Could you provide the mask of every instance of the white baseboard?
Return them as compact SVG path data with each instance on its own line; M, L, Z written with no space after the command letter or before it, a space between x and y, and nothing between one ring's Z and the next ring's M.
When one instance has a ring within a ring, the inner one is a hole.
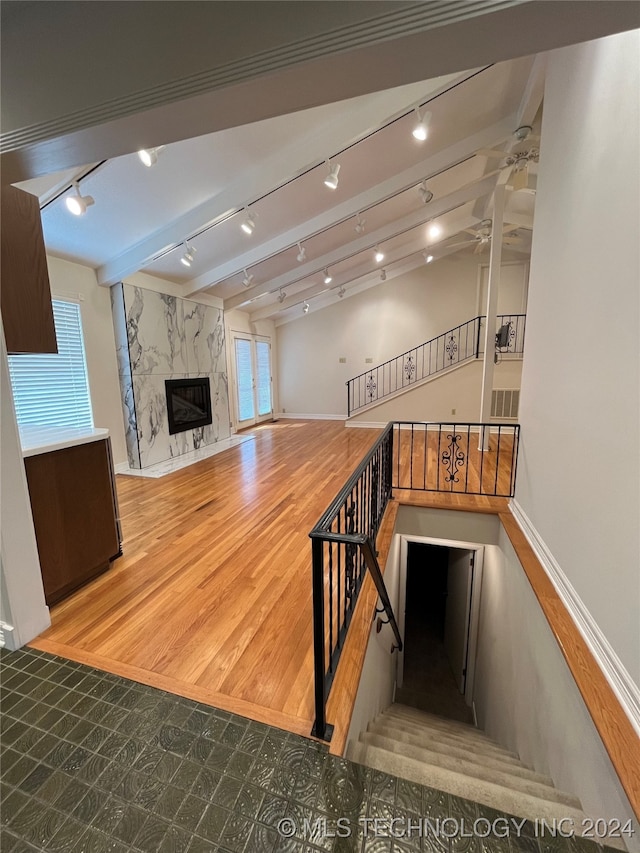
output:
M18 648L15 628L7 623L3 622L0 622L0 648L7 648L11 650L15 650Z
M526 514L516 500L512 498L510 505L513 514L540 562L546 571L557 592L625 711L636 731L640 736L640 689L635 683L577 592Z
M114 473L117 474L127 473L131 470L128 462L122 462L114 465Z
M382 429L387 426L387 422L360 421L346 420L344 425L349 428L377 429Z
M280 412L275 415L275 419L291 419L314 420L323 420L346 421L346 415L323 414L303 413L286 413Z

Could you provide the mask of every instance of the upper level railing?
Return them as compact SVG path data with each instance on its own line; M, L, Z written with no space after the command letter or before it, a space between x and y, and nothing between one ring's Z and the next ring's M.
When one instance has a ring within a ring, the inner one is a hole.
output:
M423 380L483 354L483 328L486 317L482 314L434 338L347 381L347 410L348 416L370 404L382 400ZM503 355L521 355L524 349L525 315L498 315L496 319L496 330L508 324L507 344L498 351Z
M310 533L312 544L313 625L314 639L315 721L312 734L329 741L332 730L326 719L326 704L357 601L367 570L371 573L384 612L394 634L396 648L402 649L402 641L375 551L376 538L393 489L408 489L511 497L514 492L520 425L390 422Z

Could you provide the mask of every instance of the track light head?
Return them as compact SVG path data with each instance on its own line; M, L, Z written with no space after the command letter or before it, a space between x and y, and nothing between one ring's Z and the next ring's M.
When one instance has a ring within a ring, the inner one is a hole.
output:
M338 183L338 177L340 169L340 164L336 164L333 168L329 159L326 162L328 169L328 173L324 180L324 184L329 188L333 190L337 189Z
M278 297L278 301L281 305L282 304L286 298L286 293L281 287L279 293Z
M252 234L255 228L255 221L256 215L252 212L245 208L247 212L245 218L241 224L241 229L248 235Z
M431 112L425 112L424 116L422 116L418 107L415 108L416 118L416 123L412 131L412 134L416 140L423 141L427 140L429 123L431 118Z
M297 242L298 253L297 256L297 262L302 263L306 258L306 248L302 246L300 242Z
M309 310L309 303L306 301L304 301L302 311L303 309L303 314L307 314Z
M434 260L434 256L428 253L429 252L424 252L423 255L426 264L430 263Z
M382 282L386 281L387 278L387 274L385 269L382 269L380 274L380 278Z
M343 298L346 292L344 285L341 285L341 286L338 291L338 294L339 298Z
M158 156L165 147L164 145L147 149L142 149L137 152L139 158L144 165L149 168L153 167L157 162Z
M247 288L250 287L254 279L254 274L248 273L246 269L243 269L244 277L242 281L243 286Z
M431 240L437 240L442 234L442 228L435 223L430 225L428 231L428 235Z
M353 229L359 234L363 233L365 229L366 220L361 217L359 212L356 217L356 224Z
M420 185L418 190L422 201L424 204L428 204L433 198L433 192L428 189L425 179Z
M72 188L75 190L75 194L69 195L65 200L67 209L76 216L85 215L87 208L95 203L93 197L89 196L82 196L80 190L79 183L75 180L72 184Z
M375 249L375 254L374 256L376 263L381 263L385 256L378 246L376 246Z
M324 284L328 285L329 284L330 284L332 280L332 276L328 273L328 268L324 268Z
M194 257L196 250L196 248L192 246L189 246L188 241L184 242L185 250L184 254L180 260L183 265L187 267L191 267Z

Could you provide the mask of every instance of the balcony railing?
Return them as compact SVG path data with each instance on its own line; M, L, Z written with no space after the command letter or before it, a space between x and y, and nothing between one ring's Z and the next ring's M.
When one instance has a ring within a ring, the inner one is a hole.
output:
M416 384L423 380L483 355L483 330L486 317L478 316L424 343L362 373L347 381L347 412L349 416L369 405L391 396ZM501 326L509 324L509 329L507 346L500 349L499 354L510 356L520 356L523 352L526 315L498 315L496 319L496 333Z
M380 612L384 612L395 636L395 647L401 649L402 641L375 551L376 538L393 489L408 489L511 497L514 493L520 425L390 422L310 533L312 544L313 625L314 643L315 719L312 735L330 741L332 728L326 721L326 704L366 572L370 572L381 603Z

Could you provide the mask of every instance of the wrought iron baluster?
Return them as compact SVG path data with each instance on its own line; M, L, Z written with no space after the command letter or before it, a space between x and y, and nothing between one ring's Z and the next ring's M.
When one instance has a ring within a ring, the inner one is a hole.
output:
M436 471L437 475L436 488L437 491L440 491L440 466L439 462L440 458L441 448L442 424L438 424L438 448L436 460Z
M496 469L495 473L494 490L494 495L498 494L497 493L498 478L499 466L500 448L501 438L501 425L498 425L498 432L495 465Z
M465 493L468 492L468 480L470 464L471 455L470 432L471 427L468 424L467 431L467 462L465 476Z
M454 491L454 484L459 482L458 474L460 469L465 463L465 455L461 449L459 444L461 437L454 428L447 436L449 443L447 449L442 452L441 462L447 473L445 477L445 482L451 483L450 490Z
M480 441L479 445L480 455L480 469L479 494L484 494L483 471L485 449L485 426L480 426Z
M328 545L328 553L329 557L328 561L329 581L329 660L330 668L333 655L334 646L333 639L333 601L334 597L333 580L333 543L329 542ZM336 642L339 642L339 631L338 629L336 640Z

